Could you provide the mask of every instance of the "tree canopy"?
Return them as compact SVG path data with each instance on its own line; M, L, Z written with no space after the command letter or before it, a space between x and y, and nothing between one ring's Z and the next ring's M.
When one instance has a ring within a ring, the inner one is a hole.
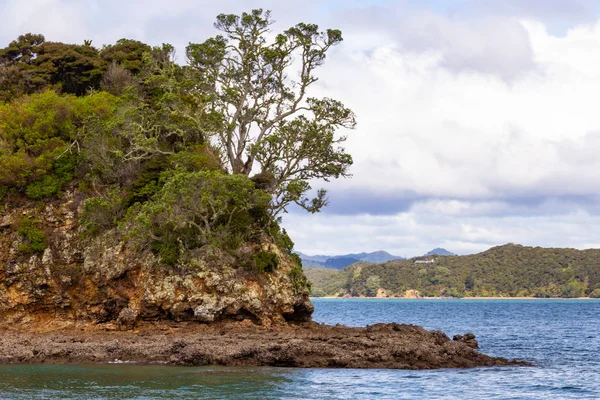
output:
M83 200L81 223L85 235L97 235L106 230L117 230L127 239L156 253L165 264L175 265L199 251L231 252L242 259L248 255L236 251L268 234L292 258L293 243L278 224L279 215L293 202L314 213L327 204L325 189L311 194L311 182L347 176L353 158L341 147L346 138L339 130L355 128L355 114L336 99L309 97L310 89L318 80L314 70L322 66L329 51L343 40L340 30L320 31L317 25L300 23L274 36L270 31L273 21L269 11L255 10L241 15L218 15L215 26L220 34L201 43L190 43L186 50L187 64L175 63L173 45L153 46L131 39L123 39L97 49L89 39L78 45L48 41L42 34L23 34L0 51L0 199L7 207L26 198L45 202L59 196L64 189L76 189ZM277 257L264 253L259 259L245 260L261 271L273 271ZM291 279L303 288L308 283L297 269ZM36 251L43 251L43 241L37 241ZM35 221L27 232L42 226Z
M308 89L318 80L314 70L324 63L327 52L343 40L340 30L319 31L318 25L301 23L276 35L271 42L267 37L273 22L269 13L259 9L242 15L222 14L217 17L216 27L222 34L198 44L191 44L186 48L191 67L200 82L209 86L212 95L210 107L218 112L223 118L222 128L213 135L213 140L226 161L229 172L248 175L256 171L269 181L264 188L275 196L271 211L275 216L293 202L311 212L319 211L326 202L324 189L319 191L313 200L304 196L311 190L310 181L314 179L327 179L348 176L348 168L352 163L352 157L339 145L345 141L345 136L334 136L338 128L355 128L355 114L340 102L329 98L320 99L308 97Z
M551 297L578 297L585 296L600 297L600 250L594 249L584 250L531 247L510 244L492 248L482 253L465 256L436 256L433 263L421 264L415 263L416 259L375 264L355 264L335 273L327 271L311 270L308 276L315 280L314 295L350 294L356 296L374 296L378 288L384 289L390 294L402 296L407 290L417 290L424 296L447 296L451 297L474 296L493 296L512 297L531 296L544 298Z

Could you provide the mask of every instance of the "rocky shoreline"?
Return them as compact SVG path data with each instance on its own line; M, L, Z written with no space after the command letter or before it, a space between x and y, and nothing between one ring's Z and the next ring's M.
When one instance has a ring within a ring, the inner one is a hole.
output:
M527 366L527 362L490 357L478 352L474 334L456 335L453 340L440 331L428 331L415 325L378 324L361 328L322 325L312 322L266 327L245 321L236 323L220 323L207 325L195 323L175 323L167 322L145 323L133 330L121 331L115 325L74 325L44 329L8 328L0 329L0 364L93 364L115 362L130 362L144 364L188 365L261 366L311 368L373 368L406 369L469 368L485 366Z

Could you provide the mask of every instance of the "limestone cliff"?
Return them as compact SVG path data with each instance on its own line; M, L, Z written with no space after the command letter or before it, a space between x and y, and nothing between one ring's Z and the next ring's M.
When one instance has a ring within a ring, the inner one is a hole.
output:
M215 252L193 258L192 262L172 267L161 265L158 258L149 250L135 250L113 229L94 237L84 237L79 221L82 199L77 190L70 190L58 200L42 204L25 200L2 211L0 215L0 324L34 324L65 321L80 321L92 323L114 323L122 327L132 327L139 320L165 320L210 322L222 320L251 320L256 323L269 324L292 320L309 321L313 308L308 296L308 290L295 280L293 261L270 240L247 245L244 252L268 251L278 255L279 265L274 271L258 273L236 265L235 258L225 253ZM27 239L18 228L23 219L35 219L38 227L45 235L44 250L26 251Z

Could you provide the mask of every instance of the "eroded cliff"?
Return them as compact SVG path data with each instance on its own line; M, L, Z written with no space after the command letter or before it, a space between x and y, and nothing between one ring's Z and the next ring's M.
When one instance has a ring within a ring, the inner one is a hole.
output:
M82 197L76 189L70 189L58 200L42 203L23 200L6 208L0 217L0 323L5 325L58 323L66 320L93 323L113 323L124 329L131 328L141 320L162 320L210 322L224 320L247 320L266 325L292 320L306 321L310 319L313 307L308 297L308 290L294 261L271 240L265 237L261 243L248 243L238 251L248 256L262 251L276 255L277 265L271 272L257 271L240 264L240 258L217 249L210 252L198 252L186 262L171 266L161 265L159 258L148 249L136 249L114 228L93 237L84 234L78 219L82 208ZM35 221L35 229L42 232L43 249L31 250L36 244L35 236L23 229L24 221Z

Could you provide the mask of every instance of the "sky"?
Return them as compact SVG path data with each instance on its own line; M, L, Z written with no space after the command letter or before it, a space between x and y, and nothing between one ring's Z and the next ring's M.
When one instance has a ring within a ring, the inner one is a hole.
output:
M311 254L337 254L382 250L401 256L417 256L439 246L458 254L476 253L506 243L548 247L600 248L600 47L600 1L584 0L293 0L283 1L125 0L0 0L0 47L26 32L43 33L48 40L80 43L90 38L97 47L127 37L155 45L165 42L175 45L184 63L184 49L188 42L200 42L217 33L212 24L219 13L239 13L260 7L272 10L274 33L300 22L317 23L322 29L341 28L345 41L330 52L325 63L317 72L319 79L309 95L336 98L357 114L358 128L347 132L346 150L353 155L352 178L312 184L329 190L330 205L320 214L309 214L294 208L284 215L284 225L300 252Z

